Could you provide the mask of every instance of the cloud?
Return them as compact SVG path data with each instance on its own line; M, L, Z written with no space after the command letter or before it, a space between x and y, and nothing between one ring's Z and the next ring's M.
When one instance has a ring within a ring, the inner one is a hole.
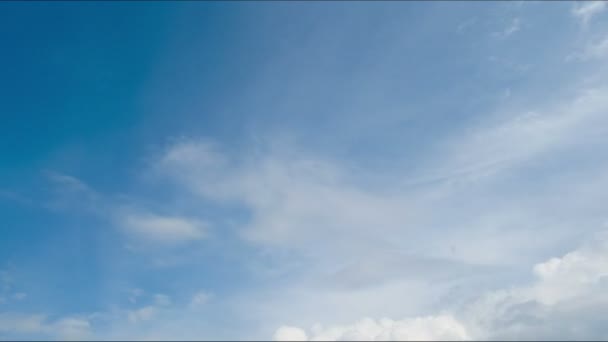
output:
M586 26L592 18L602 12L606 9L607 5L605 1L582 1L575 4L572 10L572 14L578 19L579 19L584 26Z
M449 315L441 315L399 320L383 319L378 321L368 318L363 319L351 325L343 326L335 326L324 328L319 325L312 328L310 341L390 341L465 340L470 339L463 325ZM307 334L301 329L293 327L282 327L277 330L274 340L283 341L307 340Z
M158 308L150 305L151 306L146 306L138 309L129 311L128 314L128 318L130 322L134 323L151 320L158 312Z
M167 306L172 304L172 301L170 297L166 295L162 294L156 294L155 296L154 294L154 299L155 305L160 306Z
M359 177L362 173L339 161L303 153L289 153L289 145L280 151L262 148L236 155L225 153L216 145L196 140L185 140L170 146L157 160L155 170L207 203L242 209L246 214L237 229L242 238L267 253L268 261L252 255L253 274L279 278L281 284L270 288L267 294L248 294L254 298L235 299L235 306L256 310L261 328L275 324L265 336L271 336L281 324L311 326L316 318L329 327L348 327L341 322L351 322L363 317L407 317L407 321L426 322L419 313L434 313L439 301L448 309L510 279L522 277L515 270L547 256L576 235L593 230L573 231L571 226L598 217L574 211L569 222L558 222L573 208L568 204L601 202L600 178L592 176L603 173L603 164L577 168L572 174L548 168L545 162L551 158L562 163L574 155L562 151L575 147L585 149L605 126L606 88L599 86L585 86L549 102L539 100L529 106L530 110L503 109L481 119L469 130L460 132L437 144L436 153L419 162L420 175L404 172L401 176L413 182L401 187L394 178L381 185ZM490 329L454 312L447 314L464 327L467 337L485 336ZM495 322L514 319L510 315L527 301L507 290L506 297L494 296L509 303L509 312L497 316ZM519 175L537 180L530 185L513 186L513 179ZM503 310L490 300L475 312ZM530 302L542 310L548 310L538 297ZM463 298L448 297L457 285ZM531 165L548 174L525 170ZM501 334L515 334L510 330L499 330ZM398 251L384 259L377 256ZM305 331L307 338L316 336L311 331ZM557 183L548 182L554 176ZM577 192L588 187L589 192Z
M151 303L142 307L132 310L119 310L114 313L115 318L120 317L125 314L129 322L134 323L139 323L153 320L157 318L159 314L166 312L168 310L170 310L173 305L172 299L168 295L162 294L156 294L150 297Z
M45 173L49 179L56 184L62 186L64 189L75 192L89 192L91 191L90 187L79 179L75 177L68 175L52 171L46 171Z
M423 182L453 180L459 183L465 183L490 178L500 172L508 170L566 146L589 138L580 132L596 132L606 119L603 114L608 107L608 102L605 95L608 88L601 86L589 87L575 90L573 94L554 103L540 104L537 110L500 113L470 129L464 136L458 135L443 142L445 150L439 153L436 160L430 159L425 166L425 174L415 181Z
M198 220L180 217L170 216L162 216L154 214L127 213L120 218L121 225L129 232L140 238L157 243L164 243L171 244L188 242L198 240L205 238L205 234L206 224Z
M91 325L89 321L85 319L79 318L65 318L55 323L54 329L57 331L58 336L63 340L68 340L79 341L84 340L90 338L91 334Z
M493 35L503 39L508 37L517 32L520 30L521 22L522 21L518 18L513 18L507 27L502 31L493 33Z
M138 200L126 195L115 197L106 196L96 191L85 182L73 176L47 171L48 178L58 187L59 195L51 201L50 207L54 209L60 208L72 210L76 208L82 209L111 223L118 228L128 233L130 237L140 241L149 242L159 245L175 245L205 239L207 235L208 224L200 219L175 215L162 215L141 207Z
M607 56L608 56L608 35L598 41L592 42L587 45L582 51L578 53L574 53L566 57L567 62L568 60L577 59L582 61L597 60L601 60Z
M90 323L87 319L80 317L64 317L53 321L43 314L0 313L0 332L5 334L35 338L51 338L65 340L82 340L91 337L91 327Z
M546 305L552 305L561 301L575 298L588 292L597 286L605 287L608 276L608 239L606 234L598 234L596 240L581 248L558 258L553 258L547 261L534 266L534 273L540 279L534 288L534 294L538 301Z
M321 235L349 232L351 237L360 237L370 225L382 229L397 228L408 216L400 199L387 197L353 187L346 182L338 167L330 162L315 158L263 155L240 160L231 160L215 152L206 144L191 142L172 147L162 159L161 171L204 198L225 203L244 204L252 214L252 219L242 234L246 239L260 243L286 247L295 247ZM209 160L224 160L221 164Z
M600 86L587 86L550 103L541 102L531 110L505 110L489 115L467 131L458 133L438 143L436 153L418 162L420 172L405 173L402 179L389 179L386 185L370 186L367 178L356 178L361 174L337 161L301 153L279 153L273 150L241 155L229 155L221 152L217 145L195 140L184 140L170 146L158 160L155 169L204 201L239 208L246 212L247 220L237 227L240 236L254 244L293 250L322 262L323 258L344 259L356 249L371 254L383 249L395 248L423 255L480 264L501 264L518 261L526 253L533 254L544 243L551 244L564 237L558 232L545 241L529 240L529 228L548 219L537 211L555 205L539 196L552 196L557 188L549 189L530 202L537 210L517 209L522 202L531 201L530 197L521 198L509 188L499 187L501 179L526 174L526 168L548 158L563 159L573 156L559 152L574 146L585 146L593 136L599 137L606 122L603 114L608 107L605 95L607 89ZM479 252L479 247L466 246L467 241L482 241L490 247ZM570 184L585 184L594 180L574 176ZM441 232L442 239L432 238L433 232L443 227L450 226ZM496 198L502 191L512 193L511 197ZM451 243L460 243L454 248L448 248ZM461 198L469 198L466 205ZM432 246L423 250L421 245Z
M48 327L46 322L47 318L45 315L24 315L18 314L0 313L0 332L9 333L23 333L27 334L38 333L46 331Z
M300 328L288 326L283 326L278 328L274 336L273 340L278 341L307 341L308 339L306 332Z
M536 278L530 285L514 287L492 292L482 296L464 310L469 329L475 331L474 338L479 339L588 339L594 340L607 338L608 330L593 316L604 317L608 312L608 277L608 241L606 233L602 233L577 249L560 257L552 258L533 267L533 272Z
M604 339L608 334L608 330L600 321L608 312L608 233L602 233L573 251L537 264L532 267L535 280L527 285L514 286L483 293L450 313L399 320L366 318L350 325L333 325L326 327L316 323L309 332L293 326L283 326L276 330L274 340L442 340L549 339Z

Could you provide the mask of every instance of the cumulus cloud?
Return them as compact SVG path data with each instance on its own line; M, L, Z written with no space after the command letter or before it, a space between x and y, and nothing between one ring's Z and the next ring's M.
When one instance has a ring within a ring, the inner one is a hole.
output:
M599 234L595 241L590 241L577 249L560 257L552 258L533 267L534 281L528 285L511 287L485 294L466 307L463 315L469 330L474 331L474 339L604 339L608 334L608 330L597 322L595 315L604 316L608 313L608 303L606 275L608 274L608 241L605 234Z
M133 323L137 323L146 321L150 321L156 318L158 314L165 310L169 308L173 303L170 297L166 295L162 294L155 294L152 298L152 303L148 305L132 310L126 310L126 315L129 322Z
M278 328L274 335L274 341L307 341L308 339L306 332L300 328L288 326L283 326Z
M593 290L598 286L605 287L608 276L608 240L605 234L599 234L598 240L559 258L553 258L547 261L534 266L534 273L538 276L539 280L533 289L535 298L542 304L550 305L586 294Z
M532 269L536 279L527 285L517 286L487 292L466 303L451 314L446 313L435 316L418 317L399 320L366 318L350 325L334 325L326 327L317 324L308 331L292 326L281 326L274 335L275 340L409 340L528 339L605 339L608 335L608 330L600 321L608 312L608 235L602 232L597 238L566 254L534 265Z
M57 333L62 340L67 340L80 341L91 337L91 325L89 321L85 319L79 318L65 318L55 323L55 328L57 331Z
M406 341L439 340L463 340L470 339L463 325L451 316L447 315L441 315L399 320L383 319L377 321L370 318L363 319L351 325L341 326L335 326L324 328L319 325L312 328L310 340L315 341ZM307 334L301 329L293 327L282 327L277 330L274 338L278 341L288 341L307 340Z
M150 305L151 306L146 306L138 309L129 311L128 314L128 318L130 322L134 323L151 320L158 312L158 308L154 306Z

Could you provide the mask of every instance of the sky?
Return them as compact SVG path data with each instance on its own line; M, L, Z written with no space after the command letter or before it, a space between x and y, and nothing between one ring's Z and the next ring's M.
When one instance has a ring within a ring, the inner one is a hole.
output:
M608 312L608 2L374 2L69 2L1 2L0 16L0 339L7 340L393 340L608 339L608 328L602 320Z

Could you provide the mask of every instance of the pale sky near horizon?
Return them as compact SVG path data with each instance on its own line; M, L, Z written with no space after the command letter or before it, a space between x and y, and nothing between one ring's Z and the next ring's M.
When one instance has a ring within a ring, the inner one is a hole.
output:
M275 339L280 340L387 340L608 339L608 220L608 2L476 2L277 2L48 2L0 2L0 340L151 340Z

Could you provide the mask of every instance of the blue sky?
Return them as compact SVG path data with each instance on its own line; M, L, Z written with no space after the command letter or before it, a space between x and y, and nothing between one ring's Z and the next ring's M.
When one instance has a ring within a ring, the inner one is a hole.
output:
M0 5L0 339L399 339L607 339L608 332L598 318L608 313L607 160L603 153L608 149L608 7L605 2L54 2L27 3L7 2Z

